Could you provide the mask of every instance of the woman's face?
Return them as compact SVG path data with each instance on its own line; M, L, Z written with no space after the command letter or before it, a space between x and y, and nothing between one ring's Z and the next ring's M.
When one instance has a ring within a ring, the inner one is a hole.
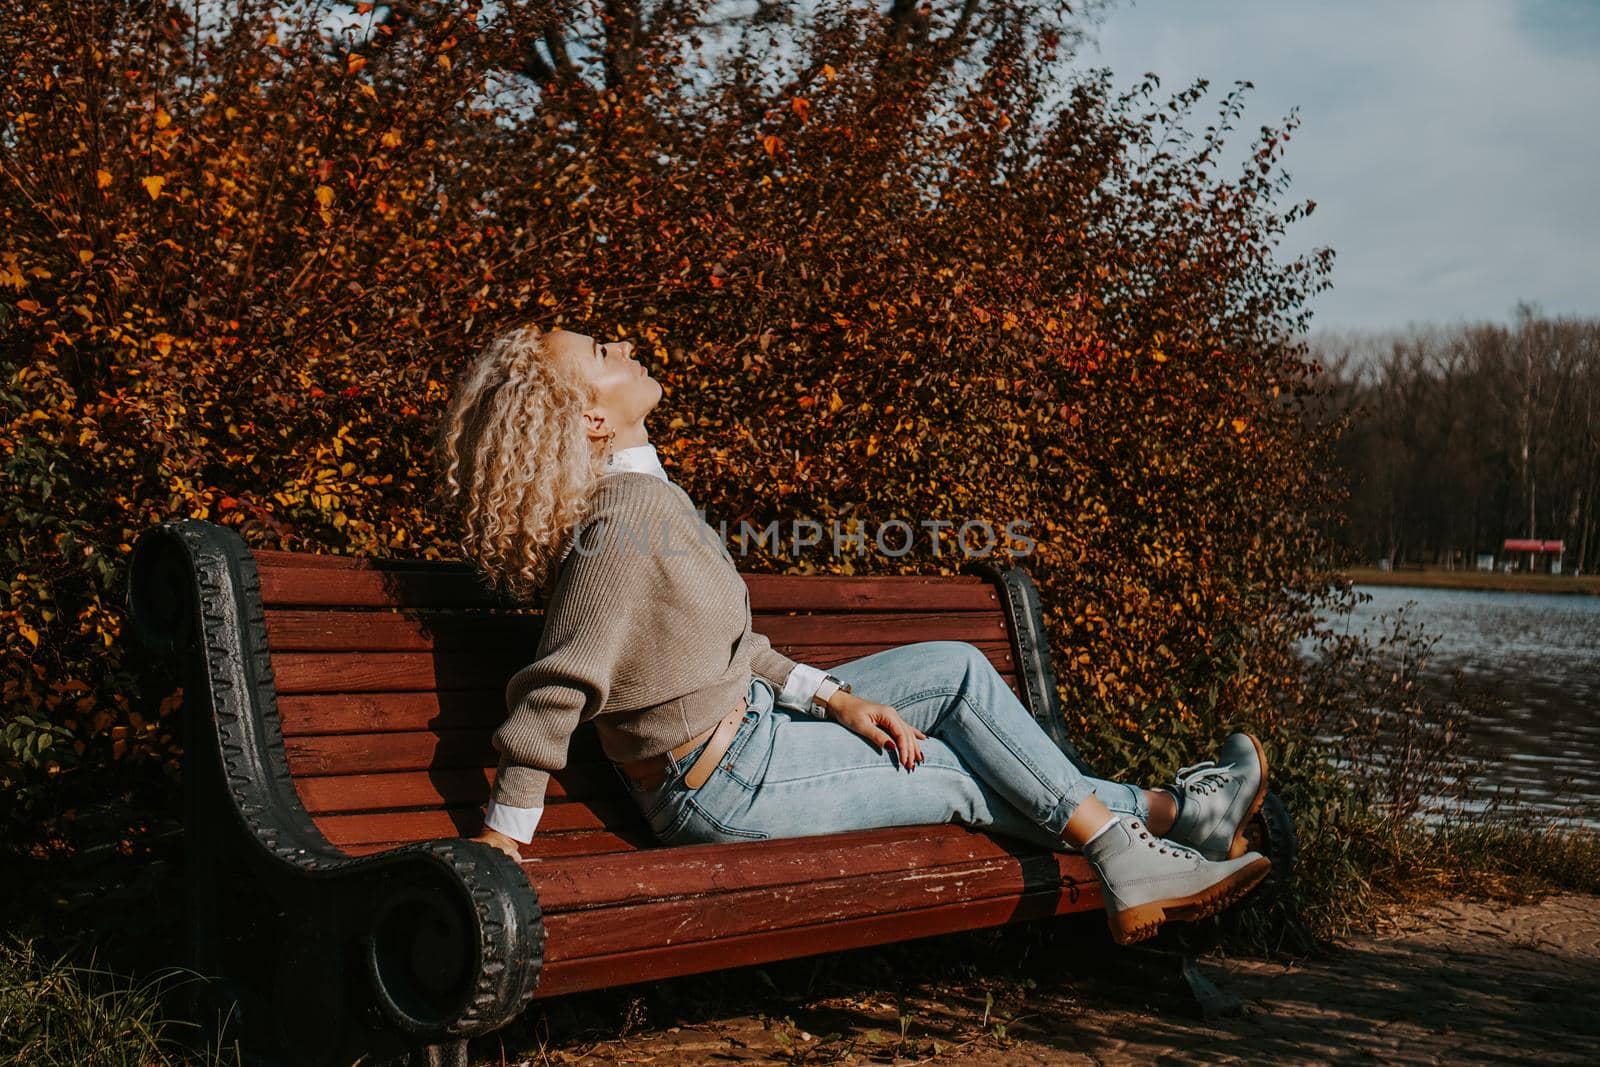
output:
M590 336L564 330L547 333L547 341L557 358L567 358L580 367L592 386L592 404L585 411L586 430L592 438L603 438L613 430L621 431L636 424L642 426L645 416L656 406L662 395L662 386L652 378L643 364L634 357L635 346L630 341L602 343Z

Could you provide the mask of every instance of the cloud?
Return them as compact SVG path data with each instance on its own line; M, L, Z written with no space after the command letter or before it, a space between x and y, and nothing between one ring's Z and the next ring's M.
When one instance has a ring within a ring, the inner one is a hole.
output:
M1284 202L1314 198L1318 211L1289 231L1279 252L1286 258L1326 245L1336 250L1332 289L1313 298L1315 327L1383 329L1413 322L1507 317L1518 299L1536 301L1547 313L1600 315L1600 115L1600 4L1536 0L1409 0L1405 3L1310 0L1140 0L1112 11L1077 65L1110 67L1120 89L1152 70L1172 92L1203 76L1212 82L1207 101L1219 102L1234 80L1253 81L1242 119L1231 133L1234 164L1262 124L1277 125L1295 104L1301 121L1283 159L1293 181ZM1203 107L1190 116L1196 130L1211 121Z

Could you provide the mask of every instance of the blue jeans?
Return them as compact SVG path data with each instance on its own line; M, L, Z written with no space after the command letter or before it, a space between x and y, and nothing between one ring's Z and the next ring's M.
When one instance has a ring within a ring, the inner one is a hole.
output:
M1075 806L1093 793L1118 814L1149 818L1141 789L1083 775L1053 743L981 651L965 641L914 642L861 657L830 669L860 697L894 706L909 724L929 735L921 745L925 759L913 773L903 770L891 749L879 752L872 743L842 725L776 706L773 686L756 676L748 688L749 705L735 738L708 781L692 791L681 780L702 750L675 761L669 756L666 778L656 789L630 792L658 839L667 845L808 836L871 828L957 822L1060 849L1067 848L1060 836Z

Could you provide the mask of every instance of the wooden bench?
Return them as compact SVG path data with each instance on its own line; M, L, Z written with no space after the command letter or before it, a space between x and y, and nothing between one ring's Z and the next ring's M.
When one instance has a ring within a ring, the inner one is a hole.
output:
M496 761L490 735L504 717L504 683L530 659L539 637L539 606L506 605L487 593L465 561L398 561L250 550L232 529L186 518L145 530L133 551L129 597L136 636L150 649L181 653L185 666L185 778L191 967L210 979L196 1012L220 1014L266 1062L343 1063L425 1055L428 1063L464 1055L465 1037L501 1027L535 998L1100 908L1097 880L1081 858L947 825L740 844L665 847L655 844L587 727L574 739L569 769L554 776L540 830L520 863L462 836L478 832ZM1082 765L1063 729L1035 586L1022 569L977 562L955 577L746 576L755 626L788 656L823 668L911 640L960 639L983 650L1061 748ZM1273 796L1253 832L1280 864L1293 853L1293 827Z

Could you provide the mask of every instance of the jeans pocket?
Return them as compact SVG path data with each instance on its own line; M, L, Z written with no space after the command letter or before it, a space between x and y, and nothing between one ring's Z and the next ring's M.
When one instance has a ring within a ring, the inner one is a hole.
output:
M691 799L686 806L695 816L684 829L686 833L692 834L695 841L702 843L724 843L754 840L766 840L770 835L767 831L743 828L734 824L738 820L721 813L713 814L714 805L708 805L700 799Z
M753 709L746 713L744 721L729 748L719 761L719 766L713 771L713 777L725 774L747 790L755 788L763 781L771 759L772 724L765 720L767 713L759 709Z
M652 832L659 842L666 845L693 843L693 838L685 838L684 829L696 812L692 804L688 802L666 806L659 814L659 822L652 821Z

